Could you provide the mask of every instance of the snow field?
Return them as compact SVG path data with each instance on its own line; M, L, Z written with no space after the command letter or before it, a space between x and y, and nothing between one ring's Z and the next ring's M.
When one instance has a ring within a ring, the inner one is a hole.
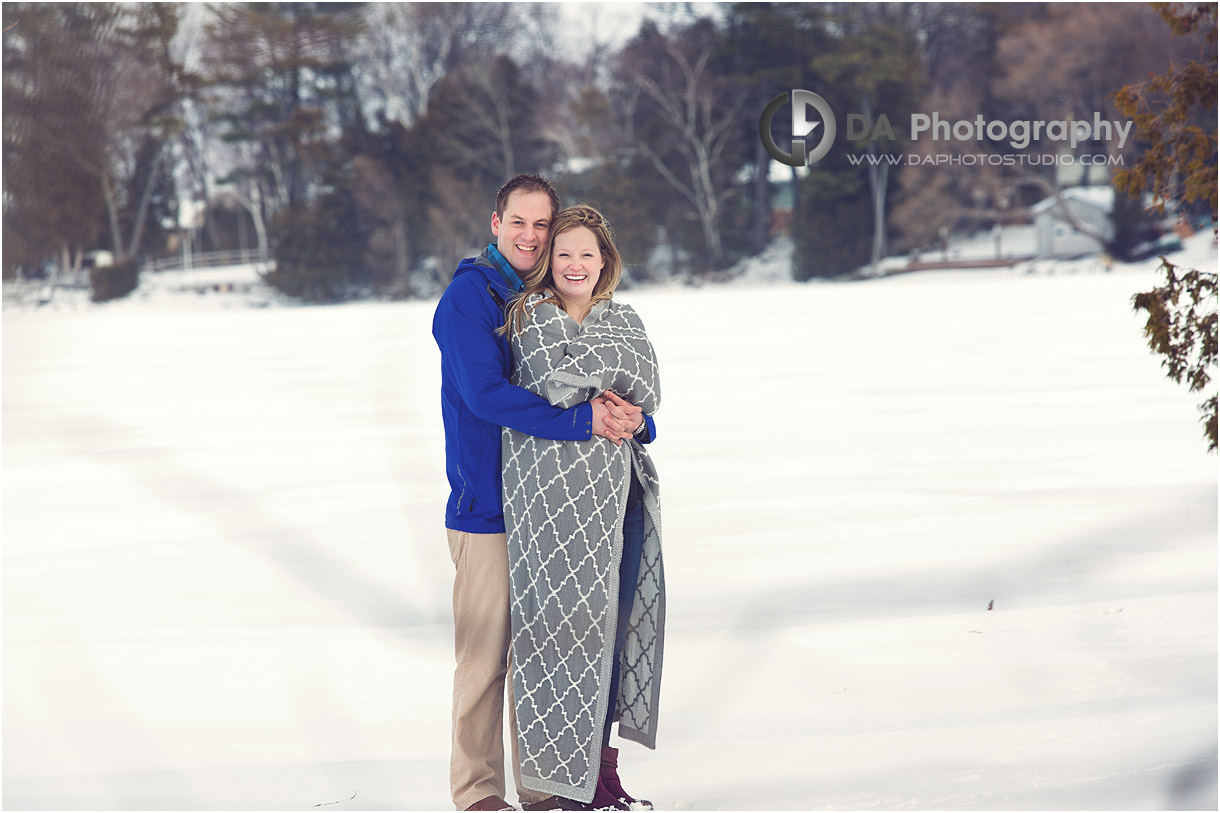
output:
M1169 381L1145 346L1129 297L1156 282L1147 267L1106 274L922 273L863 283L625 291L647 325L661 361L664 397L653 454L661 474L669 613L658 751L622 744L627 787L669 809L1214 809L1216 804L1216 457L1206 454L1191 393ZM152 296L149 304L4 314L4 807L15 809L447 809L452 572L440 523L446 494L431 302L244 310Z

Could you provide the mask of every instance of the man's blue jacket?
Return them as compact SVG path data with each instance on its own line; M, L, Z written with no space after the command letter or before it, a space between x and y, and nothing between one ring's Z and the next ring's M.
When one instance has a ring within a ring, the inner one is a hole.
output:
M508 382L513 358L506 337L494 333L506 320L502 306L516 294L490 258L496 247L491 244L481 257L462 260L438 304L433 321L433 334L441 352L442 374L441 398L445 437L446 469L451 491L446 508L446 528L473 533L504 533L505 529L502 506L501 425L527 434L554 440L587 441L592 438L592 408L588 401L566 410L551 405L547 400ZM655 436L655 424L646 416L648 440Z

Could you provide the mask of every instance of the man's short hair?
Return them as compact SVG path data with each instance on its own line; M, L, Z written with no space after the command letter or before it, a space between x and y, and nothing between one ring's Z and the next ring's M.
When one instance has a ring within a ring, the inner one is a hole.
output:
M542 176L535 174L522 173L516 175L504 184L499 190L496 197L496 212L499 217L503 217L509 196L514 192L520 191L527 192L544 192L551 198L552 220L556 217L561 206L559 196L551 182Z

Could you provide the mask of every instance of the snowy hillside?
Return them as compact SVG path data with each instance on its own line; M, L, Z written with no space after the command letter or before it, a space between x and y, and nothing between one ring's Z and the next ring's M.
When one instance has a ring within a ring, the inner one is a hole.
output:
M653 453L661 476L670 611L658 750L622 745L626 787L668 809L1216 809L1217 799L1217 468L1197 425L1196 396L1169 381L1145 345L1130 295L1155 283L1154 261L1105 273L1077 267L909 274L872 282L795 285L761 262L735 285L626 291L648 327L660 359L665 393ZM96 307L64 295L41 309L7 307L3 315L3 797L5 809L448 810L451 567L441 525L446 494L431 302L283 308L267 291L175 292L146 282L133 298ZM1210 235L1200 236L1177 259L1217 267Z

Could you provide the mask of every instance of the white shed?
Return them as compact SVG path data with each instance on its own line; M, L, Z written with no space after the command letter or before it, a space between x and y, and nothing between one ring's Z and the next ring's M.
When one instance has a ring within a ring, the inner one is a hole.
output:
M1103 236L1107 241L1113 239L1114 229L1111 217L1114 201L1114 189L1110 186L1096 186L1074 187L1062 191L1058 197L1049 197L1032 206L1030 211L1034 218L1037 257L1042 258L1086 256L1104 251L1103 243L1094 235L1074 228L1064 211L1065 207L1073 219L1086 228Z

